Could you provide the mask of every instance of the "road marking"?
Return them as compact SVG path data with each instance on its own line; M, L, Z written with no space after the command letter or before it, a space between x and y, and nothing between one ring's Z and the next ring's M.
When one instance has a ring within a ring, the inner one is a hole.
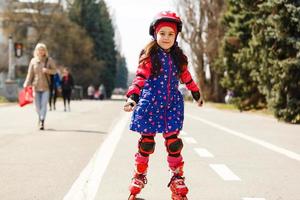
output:
M282 154L290 158L295 160L300 161L300 155L291 151L288 150L274 145L270 143L264 141L247 135L230 129L217 124L207 120L197 117L187 114L185 115L196 120L198 120L204 123L221 130L226 132L232 135L234 135L262 146L277 153Z
M182 137L187 143L191 144L195 144L198 142L192 137Z
M223 180L230 181L240 181L241 179L230 170L226 165L222 164L211 164L209 165Z
M264 198L253 198L245 197L241 200L267 200Z
M102 144L96 152L93 157L77 179L72 186L68 193L65 195L64 200L93 200L96 194L102 178L111 158L120 138L122 133L124 130L129 118L128 115L124 115L114 127Z
M209 158L214 157L214 155L210 153L207 149L203 148L194 148L194 149L199 156L202 157L211 157Z

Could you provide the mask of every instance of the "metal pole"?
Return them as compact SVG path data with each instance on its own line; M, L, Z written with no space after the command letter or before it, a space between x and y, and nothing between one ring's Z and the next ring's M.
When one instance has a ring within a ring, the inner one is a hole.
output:
M18 87L17 83L15 79L15 71L13 50L13 45L12 36L10 36L8 42L8 66L8 75L7 79L5 83L5 97L10 101L16 101L18 98Z
M8 45L8 65L9 63L8 70L8 80L14 80L15 78L15 67L13 61L13 45L12 36L9 36Z

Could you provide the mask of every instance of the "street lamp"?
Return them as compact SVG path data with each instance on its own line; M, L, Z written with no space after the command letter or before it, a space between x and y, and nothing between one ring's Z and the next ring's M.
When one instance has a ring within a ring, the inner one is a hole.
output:
M8 66L8 76L6 81L5 82L5 97L10 101L16 101L18 96L18 86L16 81L15 80L15 67L13 57L13 45L12 36L9 36L8 43Z
M13 49L13 44L12 37L10 34L8 41L8 65L9 63L8 70L8 76L7 80L10 81L15 79L15 69L13 61L13 57L12 53Z

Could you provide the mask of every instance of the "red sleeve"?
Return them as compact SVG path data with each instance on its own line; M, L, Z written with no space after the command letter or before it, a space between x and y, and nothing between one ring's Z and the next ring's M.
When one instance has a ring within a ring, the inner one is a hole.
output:
M133 81L126 94L127 97L131 96L132 94L136 94L140 95L140 93L141 91L144 86L146 80L150 77L151 73L151 65L150 58L149 58L139 64L137 71L136 70L136 75Z
M191 91L199 91L199 88L192 78L187 66L184 66L184 69L180 77L181 81L186 84L186 87Z

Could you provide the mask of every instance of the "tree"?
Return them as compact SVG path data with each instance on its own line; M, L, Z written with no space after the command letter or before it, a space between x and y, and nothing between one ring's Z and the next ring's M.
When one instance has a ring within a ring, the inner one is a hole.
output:
M50 30L51 25L53 25L53 15L56 14L63 13L63 9L60 1L57 3L48 3L44 0L41 0L37 2L20 2L16 0L7 0L5 10L2 14L4 19L4 30L7 35L13 33L16 39L22 39L29 44L35 44L40 41L44 38L46 33Z
M300 123L300 96L299 92L300 84L300 47L299 43L300 39L300 1L285 0L263 1L259 0L255 1L245 0L231 0L229 3L229 10L223 19L228 28L223 43L218 61L219 66L225 73L222 83L225 87L235 92L235 103L242 109L254 108L267 106L270 110L274 111L276 117L292 123Z
M115 87L120 88L126 89L127 88L128 76L128 71L125 58L123 56L119 55L117 57L117 71L115 81Z
M83 27L92 39L94 46L94 50L93 54L95 58L103 63L103 67L99 75L99 85L104 84L106 91L107 96L110 97L113 89L114 89L114 83L116 72L116 57L117 53L115 49L114 36L114 31L110 17L105 2L102 0L98 2L94 0L75 0L71 7L69 15L71 20L75 22L79 25Z
M217 57L219 44L223 36L223 28L220 24L219 20L225 7L224 0L211 1L205 0L198 1L188 0L181 1L178 1L178 11L181 15L184 29L181 35L183 40L189 46L191 54L192 62L196 75L206 99L214 101L222 101L224 92L219 83L219 76L218 69L213 66L216 55ZM209 73L211 76L207 79L204 73Z
M254 65L252 61L253 57L249 56L249 42L252 38L252 24L255 19L254 9L257 9L256 1L252 1L252 4L247 4L251 1L237 0L228 0L227 11L223 18L224 27L227 27L225 35L220 49L220 53L215 65L223 74L221 81L222 86L233 93L234 95L232 102L241 110L247 110L264 106L265 99L258 89L258 82L251 76Z
M76 24L70 21L66 12L62 10L61 4L53 3L46 3L46 1L41 1L34 3L13 3L11 1L3 16L4 18L4 29L6 33L14 32L14 37L18 41L23 41L26 51L27 57L31 59L33 50L37 42L42 42L46 44L50 52L50 56L54 58L56 62L59 66L65 66L69 67L77 84L87 88L90 83L95 83L99 80L99 76L103 66L103 62L96 60L93 55L94 47L93 42L84 29ZM28 61L25 66L28 67ZM26 73L27 69L23 71Z
M84 29L77 25L71 22L66 14L58 16L54 16L55 26L47 35L47 43L50 50L52 56L56 58L57 64L69 67L70 68L76 82L76 84L81 85L85 89L92 83L97 83L99 75L103 68L103 63L95 59L93 55L94 47L93 42ZM67 33L62 35L62 32Z
M293 123L300 123L300 94L299 90L300 86L300 13L300 2L291 0L278 0L272 1L263 2L259 5L259 9L256 13L257 18L254 23L253 35L253 39L250 44L251 48L251 56L255 56L255 61L256 67L253 73L256 79L259 83L259 89L266 97L268 103L268 107L273 110L276 117L285 121Z
M117 62L116 58L117 54L116 47L114 40L114 30L107 6L103 0L99 1L100 16L99 21L100 31L98 43L96 45L98 51L96 52L100 52L99 58L105 60L105 67L108 72L105 79L100 78L100 82L102 82L106 87L107 96L110 97L114 88L115 87L114 82L116 76Z
M206 62L208 66L206 70L209 70L211 75L210 79L207 82L209 98L210 100L219 102L224 101L224 90L221 86L220 81L221 76L217 67L214 66L214 62L218 55L218 51L221 41L224 36L224 28L220 22L225 9L226 8L224 0L216 0L212 1L204 1L205 5L202 10L205 14L205 19L207 22L205 29L205 36L206 34L205 42L204 51L207 58Z
M190 58L199 83L203 92L206 93L205 81L204 60L203 53L204 55L204 43L202 35L204 31L204 14L201 10L201 1L185 0L181 0L183 1L178 1L177 8L179 14L183 22L183 30L180 36L184 42L188 44L189 49L188 49L191 53Z
M24 2L20 2L16 0L8 0L3 3L4 8L1 12L2 29L5 36L7 37L12 36L14 41L21 42L24 46L24 54L22 66L27 66L28 59L32 54L32 50L35 44L40 41L45 37L45 33L49 32L49 24L53 24L51 16L56 13L62 13L62 7L60 6L60 2L56 3L48 3L41 1L33 3ZM7 68L7 52L8 48L6 43L0 45L2 50L4 49L7 51L3 54L1 54L0 62L2 67Z

